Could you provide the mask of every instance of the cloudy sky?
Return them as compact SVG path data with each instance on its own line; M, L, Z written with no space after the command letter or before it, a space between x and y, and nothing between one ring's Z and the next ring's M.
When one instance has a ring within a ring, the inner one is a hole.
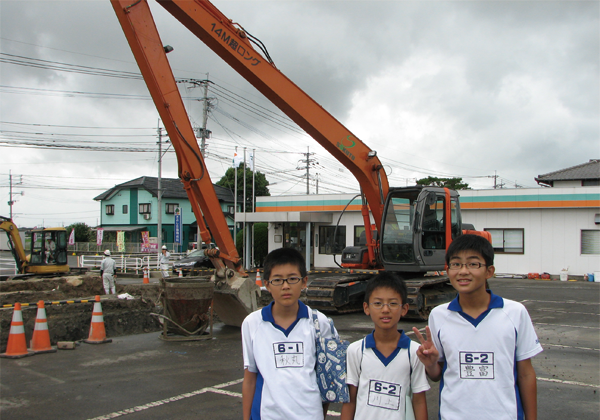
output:
M599 5L598 1L214 1L214 5L264 43L278 68L373 149L378 151L392 186L406 186L425 176L462 177L474 188L492 188L495 182L506 187L536 187L535 176L600 158ZM1 1L0 6L0 215L9 216L9 173L13 179L14 219L19 226L63 225L82 221L94 227L99 220L100 206L93 198L110 187L141 176L157 176L157 128L162 126L148 93L109 1ZM175 47L168 56L176 78L211 79L209 128L213 134L207 145L207 164L214 183L221 178L230 165L235 150L256 149L257 170L266 173L272 195L306 194L306 180L302 162L310 151L310 193L328 193L357 192L358 186L350 173L215 55L160 6L150 3L163 43ZM202 90L183 83L180 87L192 124L202 125ZM170 149L163 159L163 177L176 177L176 156Z

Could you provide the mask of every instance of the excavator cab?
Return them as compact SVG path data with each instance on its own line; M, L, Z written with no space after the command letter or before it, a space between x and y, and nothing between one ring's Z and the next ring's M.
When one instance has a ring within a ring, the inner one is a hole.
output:
M443 188L428 187L391 188L386 202L382 227L380 260L386 270L401 272L424 273L428 271L440 271L445 269L445 253L448 235L447 228L450 229L450 237L454 238L461 233L461 221L457 193Z
M31 273L45 274L54 273L68 272L69 268L67 262L67 233L65 228L43 228L39 229L35 229L31 231L28 238L30 242L30 252L26 269L26 272Z

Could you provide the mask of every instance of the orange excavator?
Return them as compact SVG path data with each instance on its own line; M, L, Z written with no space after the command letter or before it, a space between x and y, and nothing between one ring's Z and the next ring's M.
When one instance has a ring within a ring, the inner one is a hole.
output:
M263 44L238 24L229 19L207 0L156 0L163 7L346 167L360 183L363 200L362 212L366 234L363 246L345 248L342 252L342 266L351 269L392 270L402 276L408 285L410 314L425 320L433 307L452 298L455 293L444 276L425 276L429 273L444 270L444 253L452 238L463 233L458 194L446 188L419 187L391 188L376 151L372 150L276 68ZM211 233L219 248L208 252L216 268L215 310L223 320L234 300L238 314L225 322L237 326L242 312L254 309L255 298L224 218L166 55L168 50L162 43L149 7L147 0L111 0L112 4L177 155L179 175L189 196L204 242L211 242ZM306 296L310 307L336 312L352 311L360 308L366 282L371 275L343 275L343 276L312 279ZM220 304L217 295L224 295L232 298ZM203 215L210 227L210 234L203 220Z

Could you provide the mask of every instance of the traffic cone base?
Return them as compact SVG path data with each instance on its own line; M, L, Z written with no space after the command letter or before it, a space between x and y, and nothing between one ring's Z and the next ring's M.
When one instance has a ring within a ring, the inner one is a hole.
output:
M96 295L90 328L89 335L88 339L82 341L89 344L96 344L111 343L113 339L107 339L106 336L105 328L101 304L100 301L100 296Z
M25 333L20 303L15 303L13 315L8 340L6 352L1 354L0 357L7 358L21 358L34 355L34 353L27 350Z
M34 331L30 344L30 350L36 354L56 352L58 350L52 347L51 345L44 302L40 300L38 303L38 309Z
M262 279L261 278L260 271L261 270L257 269L256 274L256 278L255 282L258 287L263 287Z

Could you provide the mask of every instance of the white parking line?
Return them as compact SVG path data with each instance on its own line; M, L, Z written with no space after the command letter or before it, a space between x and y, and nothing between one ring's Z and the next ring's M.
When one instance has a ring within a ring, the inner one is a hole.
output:
M530 300L524 299L526 300L520 300L519 302L523 303L527 302L540 303L564 304L586 305L591 305L598 306L598 302L583 302L571 300L565 301L558 301L536 300Z
M578 329L577 328L589 329L593 329L597 330L600 329L600 327L583 326L579 325L571 325L555 324L547 323L535 322L534 320L534 325L549 325L555 327L562 327Z
M541 381L559 383L564 384L581 386L588 387L596 388L600 388L600 385L583 383L582 382L570 381L566 381L557 379L547 378L537 377L537 381Z
M542 347L554 347L569 348L585 350L589 350L593 351L600 352L600 349L592 348L581 347L573 346L562 345L545 343L541 343L542 345Z
M143 411L166 404L182 400L191 397L203 394L209 392L240 398L242 397L242 394L237 392L229 391L222 389L223 388L241 383L244 378L220 384L210 387L203 388L192 392L182 394L172 397L152 402L146 404L100 416L88 420L107 420L133 413ZM329 410L328 415L339 417L341 413Z
M144 411L151 408L178 401L191 397L203 394L207 392L217 392L221 393L227 391L223 391L219 388L223 388L237 384L242 382L244 378L220 384L210 387L203 388L195 391L152 402L146 404L123 410L118 411L91 419L89 420L106 420L115 418L136 412Z

